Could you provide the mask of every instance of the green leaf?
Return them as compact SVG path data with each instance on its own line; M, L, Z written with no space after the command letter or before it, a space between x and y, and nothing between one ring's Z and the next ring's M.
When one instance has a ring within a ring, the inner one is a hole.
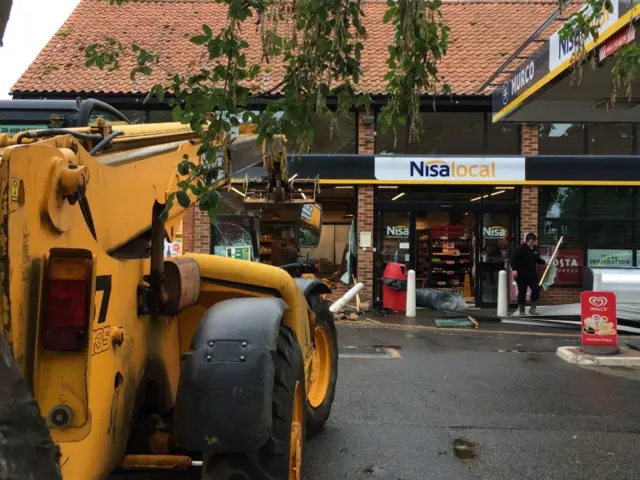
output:
M173 107L172 114L172 118L175 122L182 121L183 111L182 107L178 104Z
M212 30L208 25L204 24L203 23L202 28L205 34L208 38L211 38L213 34Z
M258 64L253 64L249 69L249 77L250 79L254 79L258 74L260 71L260 65Z
M197 35L199 36L195 36L190 39L191 43L192 43L196 45L202 45L208 42L210 38L205 35Z
M190 205L190 199L188 195L185 191L179 190L181 191L176 192L176 197L178 202L180 206L184 208L188 208Z
M184 176L188 174L190 169L190 165L188 161L184 160L178 166L178 173L182 176ZM179 187L182 188L184 187Z
M370 104L370 100L369 96L365 95L359 95L356 100L355 107L357 108L366 107L368 108Z
M396 6L392 6L387 9L387 10L383 18L383 23L385 24L389 22L397 12L397 8Z

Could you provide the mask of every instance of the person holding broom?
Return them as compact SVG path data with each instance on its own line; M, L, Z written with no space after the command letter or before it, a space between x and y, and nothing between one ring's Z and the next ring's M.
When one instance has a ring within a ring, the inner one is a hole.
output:
M531 307L529 311L530 315L537 315L536 307L540 296L540 291L538 273L538 265L546 265L546 263L540 256L537 245L537 237L535 233L530 233L526 235L525 241L515 252L511 260L512 274L516 281L518 292L518 315L524 316L525 312L527 289L531 289Z

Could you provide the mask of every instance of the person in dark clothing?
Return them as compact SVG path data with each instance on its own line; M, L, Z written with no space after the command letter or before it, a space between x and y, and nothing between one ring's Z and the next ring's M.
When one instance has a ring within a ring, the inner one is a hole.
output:
M511 260L511 265L513 272L513 276L516 281L518 290L518 315L525 315L525 311L527 288L531 289L531 307L529 311L530 315L537 315L536 307L539 299L540 291L538 273L538 265L546 265L545 261L541 259L539 253L537 245L537 237L533 232L526 235L525 242L515 252Z

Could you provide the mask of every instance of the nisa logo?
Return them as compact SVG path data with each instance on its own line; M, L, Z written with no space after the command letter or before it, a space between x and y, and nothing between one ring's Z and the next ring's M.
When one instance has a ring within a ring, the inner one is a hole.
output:
M416 176L427 178L457 178L461 179L468 178L492 178L496 176L495 161L481 164L459 164L454 161L432 160L426 161L410 161L410 177Z
M404 237L409 236L409 228L405 226L387 226L386 229L386 235L389 237Z
M488 227L483 227L483 234L485 237L500 238L506 238L506 229L501 226L492 226Z

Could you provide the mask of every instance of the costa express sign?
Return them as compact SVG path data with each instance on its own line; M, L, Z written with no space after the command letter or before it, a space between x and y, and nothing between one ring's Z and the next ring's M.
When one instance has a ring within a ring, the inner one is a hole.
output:
M584 251L579 249L560 249L554 261L554 265L556 269L556 277L553 283L557 285L560 284L581 284L584 261ZM547 261L552 257L555 247L540 247L540 257Z

